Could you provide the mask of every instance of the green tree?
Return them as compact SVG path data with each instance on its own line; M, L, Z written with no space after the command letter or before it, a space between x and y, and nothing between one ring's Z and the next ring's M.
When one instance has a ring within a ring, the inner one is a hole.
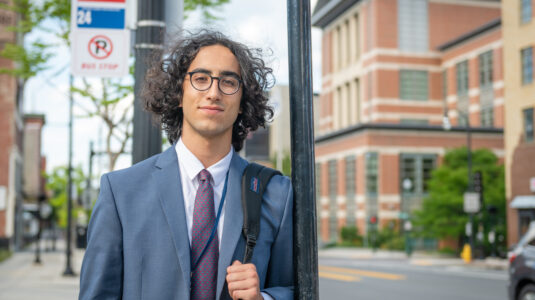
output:
M415 233L423 237L442 239L453 238L458 240L460 247L465 239L465 226L469 219L463 208L463 195L468 186L467 155L467 148L463 147L447 152L442 165L433 171L431 179L427 182L429 194L424 200L421 210L415 211L414 216ZM497 157L488 149L479 149L472 152L472 172L481 171L483 179L483 208L474 218L475 224L483 225L485 241L488 250L487 233L492 230L502 238L499 246L504 247L506 230L505 229L505 189L504 166L500 164ZM497 212L495 216L491 215L488 210L492 205L496 208ZM477 226L475 226L473 232L477 232Z
M49 202L52 207L52 219L58 224L60 228L65 228L67 224L67 179L67 166L61 166L53 169L52 173L45 174L46 182L46 189L52 193L52 195ZM73 187L76 196L81 197L83 190L83 185L86 179L81 167L79 166L74 168L72 173ZM84 209L75 203L77 199L73 199L73 215L76 216L78 212Z

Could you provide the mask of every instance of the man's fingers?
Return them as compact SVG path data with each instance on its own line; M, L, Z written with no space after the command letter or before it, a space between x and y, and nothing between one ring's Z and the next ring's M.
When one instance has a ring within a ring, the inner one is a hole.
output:
M256 299L255 297L257 296L256 291L252 289L248 290L235 290L232 294L232 299L235 300L245 300Z
M242 264L238 261L235 261L231 266L227 267L227 273L242 272L248 272L246 271L256 272L256 268L254 264L250 263L246 264Z

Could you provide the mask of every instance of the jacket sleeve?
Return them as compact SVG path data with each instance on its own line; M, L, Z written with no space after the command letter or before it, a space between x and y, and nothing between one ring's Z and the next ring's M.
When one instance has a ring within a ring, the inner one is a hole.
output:
M285 198L284 210L279 229L274 242L272 246L265 287L262 292L269 294L273 299L282 300L293 300L293 294L294 278L293 273L293 190L289 180L284 180L283 190L286 191Z
M123 269L123 256L122 227L112 189L107 175L103 175L101 179L100 189L100 193L92 214L88 230L88 242L83 261L80 278L80 290L79 299L85 300L94 299L120 299L122 295Z

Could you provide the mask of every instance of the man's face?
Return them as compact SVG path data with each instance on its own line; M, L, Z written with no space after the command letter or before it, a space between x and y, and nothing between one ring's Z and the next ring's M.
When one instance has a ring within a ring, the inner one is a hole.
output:
M242 95L242 86L235 94L227 95L221 92L218 87L219 79L214 79L210 88L204 91L200 91L194 88L191 83L189 74L186 74L183 84L183 99L180 105L183 110L183 115L182 136L190 138L201 137L208 139L212 139L227 135L230 141L232 138L232 127L240 111L240 102ZM199 72L216 77L227 75L236 76L241 79L240 67L236 58L228 48L220 45L214 45L201 48L188 69L188 72Z

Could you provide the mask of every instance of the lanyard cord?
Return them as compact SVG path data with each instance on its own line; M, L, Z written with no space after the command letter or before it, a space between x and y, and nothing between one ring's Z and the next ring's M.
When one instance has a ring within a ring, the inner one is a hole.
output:
M191 271L192 273L195 270L202 257L215 236L220 218L221 212L222 212L223 202L224 204L227 188L228 180L230 168L226 175L225 180L224 186L221 199L218 210L217 216L209 238L204 247L201 253L193 265Z

